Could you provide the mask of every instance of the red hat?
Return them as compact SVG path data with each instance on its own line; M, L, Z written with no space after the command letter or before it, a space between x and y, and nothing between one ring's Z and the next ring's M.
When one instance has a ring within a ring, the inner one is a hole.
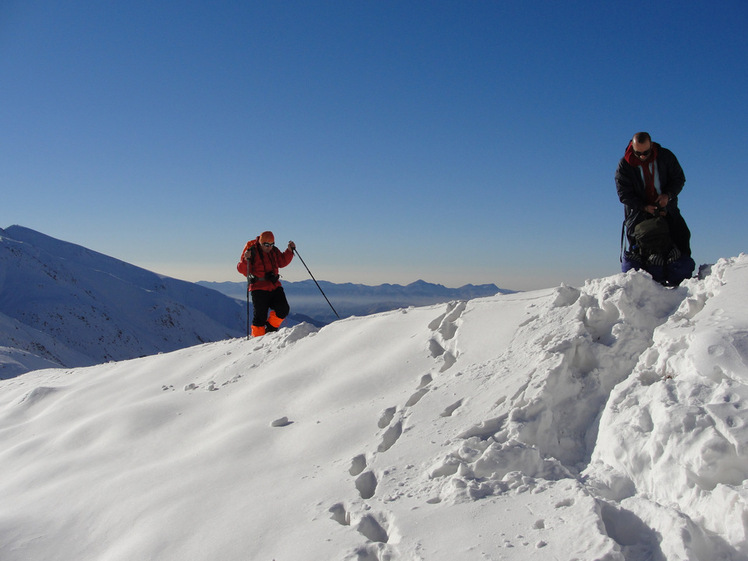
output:
M259 235L259 242L262 243L274 243L274 236L272 232L270 231L266 231Z

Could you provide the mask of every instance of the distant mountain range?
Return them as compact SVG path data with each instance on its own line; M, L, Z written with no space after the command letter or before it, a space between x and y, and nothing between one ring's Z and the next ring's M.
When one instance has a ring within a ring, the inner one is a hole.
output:
M52 367L75 367L134 358L224 339L244 336L246 332L246 282L207 282L191 283L160 275L77 245L59 240L22 226L12 226L0 231L0 379L13 377L31 370ZM454 300L463 300L509 292L492 285L468 285L454 289L421 281L404 286L389 284L374 286L355 284L338 284L320 281L320 286L341 318L367 315L404 307L429 305ZM298 282L283 282L292 310L284 325L291 326L305 321L319 327L338 319L313 280Z
M319 289L312 279L299 282L282 282L293 312L301 315L310 317L319 322L328 323L337 319L332 308L343 318L353 316L363 316L405 307L430 305L455 300L467 300L480 297L494 296L500 293L510 293L514 291L501 289L493 284L474 285L470 284L457 288L448 288L439 284L434 284L419 280L408 285L386 284L374 286L348 283L338 284L319 280ZM201 282L196 283L202 286L213 289L233 298L246 299L246 282ZM330 303L325 300L320 287Z

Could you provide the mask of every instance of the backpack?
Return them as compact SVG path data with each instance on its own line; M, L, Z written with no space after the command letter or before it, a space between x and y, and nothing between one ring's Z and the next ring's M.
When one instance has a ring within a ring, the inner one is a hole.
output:
M237 271L244 276L249 278L248 275L248 262L245 258L246 253L249 251L253 254L255 250L254 247L258 242L257 238L247 242L241 254L240 260L237 265Z
M635 245L643 261L648 261L658 265L657 261L663 261L667 258L673 247L673 243L671 238L667 220L663 217L659 216L646 219L636 225L633 232L633 236L636 241Z

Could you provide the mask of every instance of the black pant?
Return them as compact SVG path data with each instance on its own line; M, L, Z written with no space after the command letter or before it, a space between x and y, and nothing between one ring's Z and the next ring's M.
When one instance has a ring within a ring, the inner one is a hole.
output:
M256 326L265 326L267 319L269 309L274 310L279 319L284 319L289 314L290 308L282 286L271 291L263 290L256 290L251 292L253 308L253 319L252 324Z

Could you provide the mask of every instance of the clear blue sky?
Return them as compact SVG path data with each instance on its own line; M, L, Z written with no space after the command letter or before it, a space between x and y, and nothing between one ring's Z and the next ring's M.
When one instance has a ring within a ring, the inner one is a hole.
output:
M313 1L48 1L4 0L0 5L0 228L17 223L173 277L189 280L242 280L234 268L245 241L270 228L280 243L293 239L316 278L338 282L405 284L420 279L452 286L492 282L504 288L527 289L549 287L617 273L622 210L612 181L616 165L633 133L644 129L679 158L688 179L679 204L693 232L692 246L697 265L748 251L746 158L748 153L748 2L703 2ZM283 272L289 281L309 278L298 259Z

